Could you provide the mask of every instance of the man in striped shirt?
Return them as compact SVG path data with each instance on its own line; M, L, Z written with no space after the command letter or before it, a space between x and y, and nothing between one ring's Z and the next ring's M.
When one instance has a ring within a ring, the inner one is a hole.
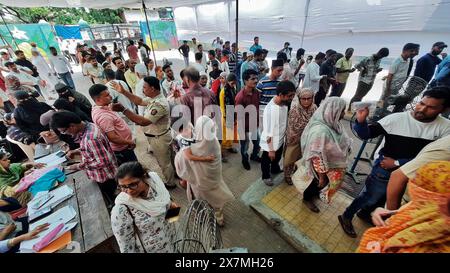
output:
M234 43L231 45L232 51L228 62L230 73L235 73L235 70L237 65L241 60L242 62L242 53L238 51L237 46L236 48L236 43Z
M76 155L81 155L81 163L68 167L69 170L85 170L88 178L98 183L100 189L107 199L107 205L113 205L115 198L115 191L117 187L115 179L115 174L117 170L117 165L116 158L107 138L95 124L81 121L80 117L74 113L66 111L57 111L52 117L51 124L51 128L56 129L63 134L71 135L76 141L80 143L80 149L69 151L66 156L71 159Z
M272 61L271 74L262 78L259 82L256 88L260 93L260 107L268 104L271 100L271 99L277 95L276 88L277 84L280 82L279 78L283 71L283 60L277 59Z
M272 60L271 74L268 76L264 76L257 84L256 88L260 94L260 99L259 114L261 130L263 129L262 122L263 115L264 109L269 102L277 95L276 89L277 85L280 81L279 79L283 71L283 60L279 59L275 59L277 60Z

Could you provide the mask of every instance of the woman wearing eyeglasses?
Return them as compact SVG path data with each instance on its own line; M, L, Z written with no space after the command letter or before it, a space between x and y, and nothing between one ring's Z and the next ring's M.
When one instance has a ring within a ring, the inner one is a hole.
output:
M171 202L169 193L160 178L156 173L146 171L139 162L129 162L121 165L118 170L116 176L119 188L122 192L116 197L115 204L111 212L111 216L112 230L119 245L121 253L168 253L173 252L172 240L174 233L173 228L165 218L168 209L176 207L175 203Z
M315 111L318 107L313 103L314 93L311 89L304 88L297 94L292 103L288 118L288 124L286 134L286 141L284 155L284 170L285 182L290 185L293 185L291 177L295 167L295 162L301 158L301 154L300 139L304 129Z

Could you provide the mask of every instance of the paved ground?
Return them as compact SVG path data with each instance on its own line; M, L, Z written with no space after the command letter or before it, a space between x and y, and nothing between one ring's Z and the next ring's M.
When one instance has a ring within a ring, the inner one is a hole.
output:
M225 181L237 199L225 206L225 216L226 226L221 229L224 247L241 247L248 248L249 252L295 252L302 249L306 251L313 249L317 251L351 252L356 246L357 239L348 240L338 226L336 217L351 200L349 196L340 193L335 203L330 206L320 206L324 212L322 216L312 215L301 204L297 191L293 187L289 187L284 183L279 186L269 187L261 184L260 177L260 165L253 163L251 171L247 171L242 168L239 154L234 154L228 156L229 162L223 164L223 175ZM140 161L149 169L157 172L161 175L161 171L153 155L147 152L148 142L139 128L136 132L137 144L137 155ZM266 217L265 221L250 207L250 203L258 203L254 208L260 206L288 224L290 232L280 232L279 223L272 221ZM89 97L88 92L90 81L80 73L80 68L76 66L74 77L77 89ZM286 234L292 234L291 238L299 235L305 237L306 241L310 240L307 248L295 248L285 240ZM342 190L352 196L358 194L362 186L355 183L348 176ZM173 198L184 207L188 206L185 191L179 187L171 192ZM182 59L170 58L173 63L175 73L180 70L183 65ZM357 166L357 171L367 172L369 168L367 163L362 163ZM353 156L359 148L361 141L355 139ZM247 190L253 187L257 194L250 202L248 196L254 194ZM166 53L159 56L173 57L173 52ZM356 223L358 231L366 227ZM347 121L346 125L349 135L353 136L349 129ZM361 176L358 180L363 183L365 177ZM373 146L369 146L369 152Z
M229 155L229 163L223 163L223 173L225 181L237 199L225 206L225 219L226 223L225 227L221 229L224 247L241 247L248 248L249 252L296 252L296 250L287 242L249 207L242 202L240 197L253 182L258 179L260 172L259 165L252 164L252 171L246 171L241 167L239 155ZM162 173L153 155L147 152L148 144L146 138L142 133L140 129L137 130L137 155L141 163L151 170L158 172L162 177ZM89 97L88 90L91 82L83 76L76 67L74 77L77 90L83 93ZM187 200L185 190L180 187L170 192L177 203L186 208L187 204Z

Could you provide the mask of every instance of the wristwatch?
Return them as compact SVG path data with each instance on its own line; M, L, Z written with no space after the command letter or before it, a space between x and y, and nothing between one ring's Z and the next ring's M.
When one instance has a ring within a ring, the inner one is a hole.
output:
M394 163L397 167L400 166L400 162L397 160L395 160Z

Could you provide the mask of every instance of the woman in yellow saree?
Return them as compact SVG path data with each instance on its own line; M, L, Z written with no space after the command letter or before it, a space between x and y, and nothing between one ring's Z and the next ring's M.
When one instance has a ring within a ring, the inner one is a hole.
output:
M387 220L385 226L372 228L366 231L362 238L359 246L356 252L365 253L450 253L450 161L438 161L427 164L418 170L415 178L410 181L408 186L411 202L399 209L391 218Z

